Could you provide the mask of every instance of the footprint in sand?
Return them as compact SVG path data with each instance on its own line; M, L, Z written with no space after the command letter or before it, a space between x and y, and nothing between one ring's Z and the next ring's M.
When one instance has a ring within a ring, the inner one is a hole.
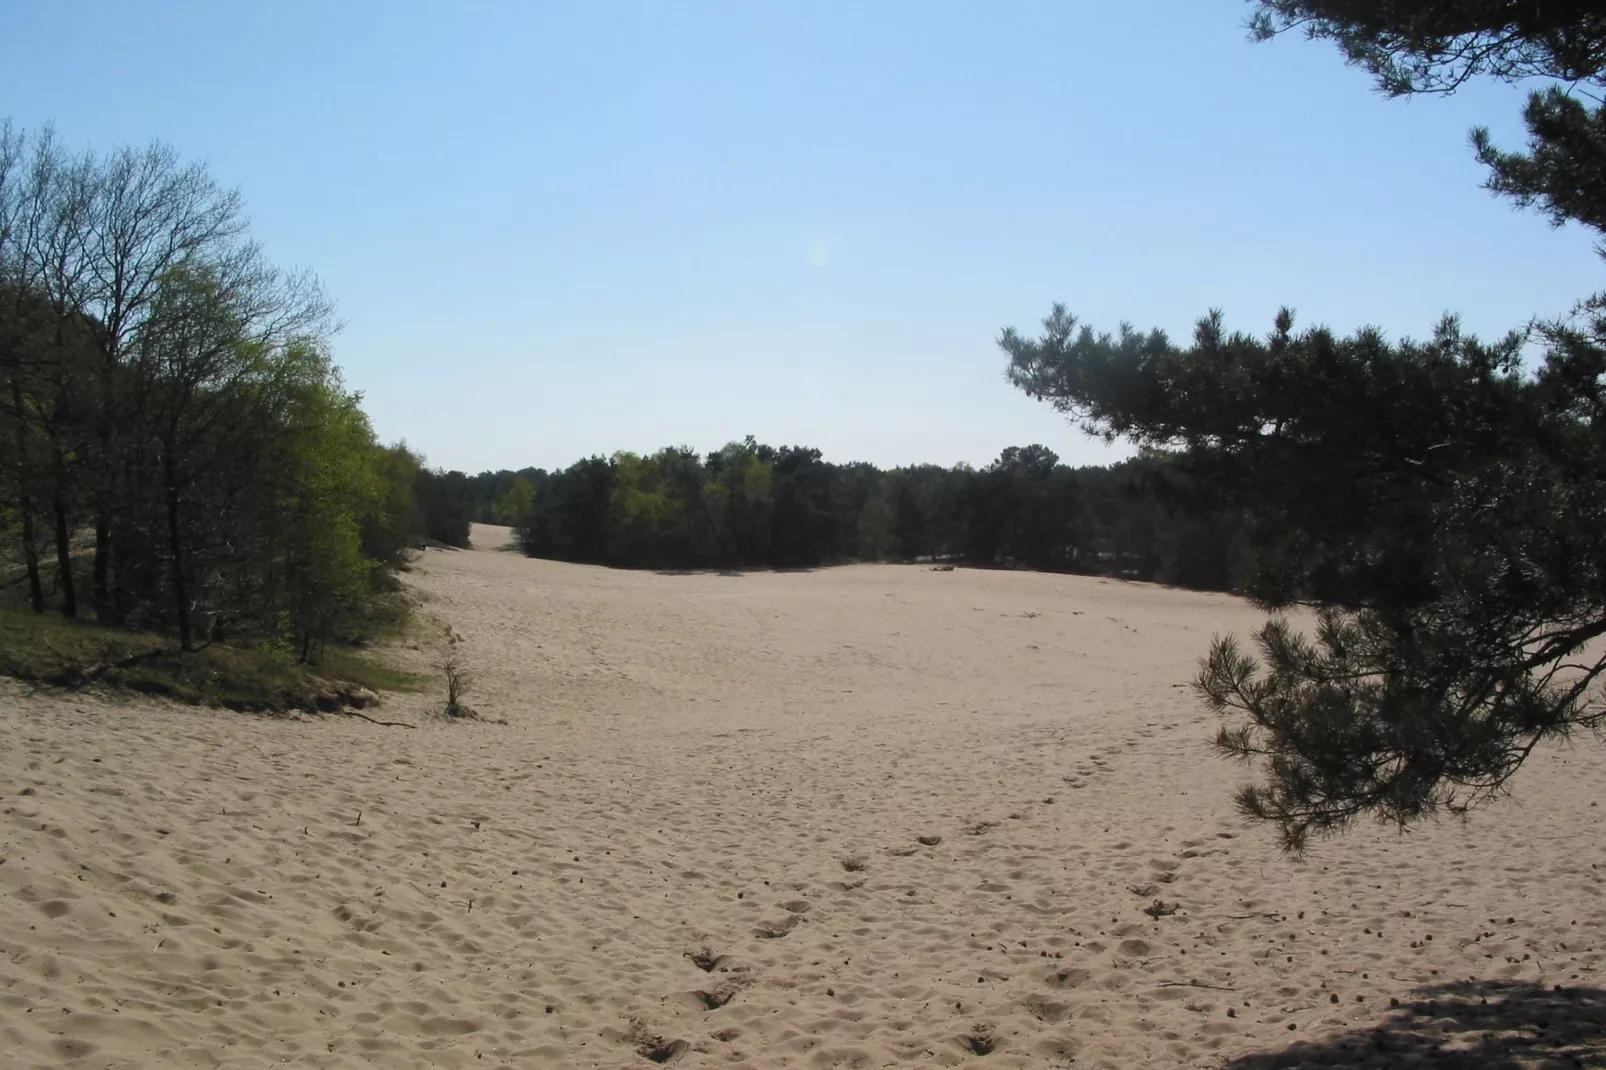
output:
M705 947L698 951L685 953L683 957L687 958L699 969L705 972L712 972L725 964L728 960L728 956L715 955L709 948Z
M677 1058L691 1047L685 1040L667 1040L655 1036L647 1039L635 1046L637 1054L650 1061L661 1064L667 1063Z
M723 1007L732 1001L740 990L740 986L736 984L728 984L709 990L695 990L689 994L694 1005L708 1011L716 1010Z
M1025 1009L1037 1020L1046 1024L1056 1024L1068 1017L1071 1012L1070 1005L1033 995L1026 998L1023 1002Z
M983 1023L978 1023L972 1027L969 1032L960 1036L957 1040L960 1047L964 1050L979 1056L991 1054L997 1049L998 1042L991 1026Z
M782 939L792 931L801 920L800 914L790 913L783 918L773 922L761 922L755 928L755 934L758 938L771 940Z

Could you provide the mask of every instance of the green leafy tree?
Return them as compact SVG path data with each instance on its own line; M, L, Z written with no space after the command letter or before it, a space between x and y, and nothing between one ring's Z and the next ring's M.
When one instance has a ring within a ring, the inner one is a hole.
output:
M734 565L760 561L769 543L770 516L773 505L773 462L749 435L743 442L729 444L709 456L706 462L709 477L704 492L717 544L726 563Z
M366 557L386 567L400 564L415 535L413 491L421 465L420 459L403 444L384 447L375 443L370 450L370 463L378 489L372 510L362 518L362 553Z
M377 464L373 432L354 395L344 392L325 358L311 349L296 355L310 371L295 386L293 401L285 426L282 476L285 485L279 504L287 523L284 548L286 615L302 660L310 660L326 641L337 620L368 591L376 562L364 553L364 520L387 512L386 496L393 493Z
M896 510L883 491L878 490L865 504L857 517L858 555L866 561L879 561L887 559L892 553L895 543L894 529L896 521Z
M520 524L534 506L535 496L534 486L528 478L521 474L515 476L509 489L498 501L495 514L499 523L511 526Z

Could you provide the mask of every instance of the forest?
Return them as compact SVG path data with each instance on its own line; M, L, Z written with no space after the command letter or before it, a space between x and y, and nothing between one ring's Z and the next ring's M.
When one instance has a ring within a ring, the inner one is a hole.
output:
M403 447L383 446L331 360L332 306L314 277L273 265L248 235L241 197L161 143L100 154L69 152L51 130L27 132L0 126L0 581L24 608L172 638L183 653L232 639L262 643L302 662L316 659L329 639L363 634L417 525L412 496L420 462Z
M750 437L702 456L687 448L666 448L647 456L627 452L582 460L561 471L420 472L418 500L432 539L465 546L470 522L512 524L527 555L568 561L650 569L803 568L854 561L927 561L1098 574L1215 590L1232 590L1246 565L1245 519L1207 485L1180 454L1149 450L1113 466L1069 467L1042 444L1008 448L986 467L921 465L883 470L867 463L840 464L824 461L818 448L765 446Z

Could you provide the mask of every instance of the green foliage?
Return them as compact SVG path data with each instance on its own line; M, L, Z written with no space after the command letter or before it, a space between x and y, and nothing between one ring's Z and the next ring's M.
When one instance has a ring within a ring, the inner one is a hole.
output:
M419 459L403 445L384 447L374 444L368 450L376 492L372 509L362 517L362 555L382 566L394 566L402 563L415 535L413 490L421 465Z
M531 481L523 475L516 475L507 493L499 500L494 514L498 523L508 526L516 526L524 522L533 510L535 499L534 487Z
M67 617L77 616L80 577L87 573L96 618L105 625L174 637L181 658L169 666L165 647L117 676L130 683L164 665L162 679L189 680L196 665L249 677L274 660L313 661L329 640L393 623L401 607L386 570L401 563L410 538L418 463L404 448L381 449L355 396L345 390L325 348L331 307L313 278L276 269L246 237L239 196L218 187L201 165L182 165L166 146L68 157L49 131L28 135L0 127L0 460L0 511L6 518L3 553L17 558L33 610L43 614L49 593ZM186 684L198 695L246 695L249 681L234 689ZM256 682L283 690L268 674Z
M778 449L750 440L728 445L704 459L684 448L588 459L557 473L531 472L532 501L517 529L521 546L530 555L614 566L677 569L752 567L798 568L854 560L963 560L975 564L1088 572L1232 590L1242 568L1241 517L1194 484L1170 458L1157 452L1113 467L1068 468L1041 445L1008 449L985 470L927 465L883 471L866 464L836 465L822 461L818 450L793 447Z
M1596 297L1574 322L1545 324L1484 344L1446 318L1428 340L1391 342L1372 329L1342 337L1321 328L1297 333L1286 309L1265 339L1227 332L1218 312L1201 319L1190 345L1175 344L1161 332L1098 334L1055 305L1036 340L1003 331L1011 381L1029 395L1050 401L1090 433L1166 451L1183 500L1210 493L1239 507L1246 544L1244 589L1269 609L1309 604L1320 611L1313 637L1276 616L1255 635L1261 657L1250 657L1229 636L1213 643L1196 684L1207 705L1234 718L1217 740L1227 754L1258 762L1264 779L1239 796L1244 813L1277 823L1290 851L1367 813L1403 825L1437 812L1461 813L1502 793L1534 746L1606 726L1606 703L1597 688L1606 666L1592 642L1606 634L1606 320ZM1335 42L1392 94L1451 91L1476 74L1606 85L1606 18L1590 7L1477 0L1375 4L1340 0L1261 0L1254 28L1264 38L1294 27ZM1553 222L1577 221L1606 232L1602 113L1555 89L1529 98L1527 154L1501 153L1481 130L1473 138L1494 190L1545 210ZM1541 343L1544 360L1531 372L1520 358L1527 342Z
M1529 0L1257 0L1250 30L1261 40L1295 29L1314 39L1334 41L1349 61L1373 73L1381 89L1391 95L1453 92L1474 77L1484 75L1507 81L1538 77L1573 83L1606 84L1601 73L1606 64L1606 13L1594 5L1576 2L1547 3Z
M1490 168L1489 190L1508 196L1524 207L1540 207L1555 227L1573 219L1599 231L1606 231L1606 109L1590 106L1559 88L1555 87L1531 95L1523 114L1529 135L1528 153L1509 153L1496 149L1486 128L1475 129L1472 136L1480 161Z
M376 448L371 430L354 397L343 393L328 370L306 383L291 411L277 473L284 483L277 505L286 523L283 568L288 613L305 661L311 654L313 642L323 642L345 608L357 602L369 591L376 562L363 554L363 519L382 516L388 492L376 467ZM319 363L319 356L308 352L304 359Z
M865 504L859 515L857 527L859 557L867 561L881 561L893 556L895 512L886 495L878 490Z
M1244 715L1248 724L1221 737L1231 754L1265 759L1269 781L1242 799L1248 812L1280 822L1290 848L1367 812L1405 823L1441 808L1458 812L1496 794L1537 741L1601 724L1601 707L1586 701L1603 663L1569 664L1570 655L1606 629L1606 426L1579 412L1598 412L1600 349L1580 335L1573 351L1554 350L1538 376L1521 370L1516 336L1485 346L1447 321L1430 341L1390 343L1368 330L1343 339L1321 329L1296 334L1286 313L1266 340L1225 333L1217 315L1202 321L1191 346L1179 348L1159 334L1095 335L1057 307L1036 341L1005 331L1012 380L1098 432L1150 446L1187 449L1169 463L1243 509L1249 562L1244 589L1269 608L1311 603L1329 608L1313 648L1278 624L1262 631L1263 662L1248 663L1231 643L1218 643L1206 663L1200 687L1212 706Z

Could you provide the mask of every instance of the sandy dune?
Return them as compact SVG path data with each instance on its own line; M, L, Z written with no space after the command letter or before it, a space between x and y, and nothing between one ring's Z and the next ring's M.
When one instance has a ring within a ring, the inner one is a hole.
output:
M1338 1062L1371 1066L1600 1065L1606 1058L1606 826L1606 750L1590 743L1537 756L1504 806L1403 838L1370 826L1296 864L1233 814L1228 793L1243 775L1208 750L1212 725L1183 686L1213 631L1250 629L1258 615L1233 599L1083 578L907 567L853 567L798 574L654 575L535 562L494 549L500 529L478 529L479 552L428 552L411 578L426 596L427 634L400 658L438 664L450 629L478 684L469 699L496 724L446 724L427 717L434 695L387 700L383 715L422 724L412 732L343 718L283 720L0 686L0 1059L7 1067L636 1067L873 1067L915 1065L1253 1068ZM1145 915L1157 898L1176 913Z

